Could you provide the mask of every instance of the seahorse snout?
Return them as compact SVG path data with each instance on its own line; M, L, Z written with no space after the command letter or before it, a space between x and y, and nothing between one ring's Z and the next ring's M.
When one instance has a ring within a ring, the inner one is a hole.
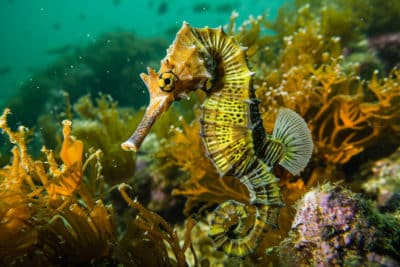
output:
M135 131L128 140L121 144L122 149L137 152L148 133L150 132L151 128L159 116L165 111L166 111L174 100L174 96L167 92L162 91L159 86L159 75L152 69L148 67L148 76L142 72L141 77L145 84L148 89L150 96L150 102L141 121L137 127Z
M172 102L168 96L159 96L159 97L151 99L149 104L141 121L137 127L135 131L128 140L121 144L122 149L136 152L140 147L143 141L147 135L150 131L153 125L157 119L164 111L168 109Z

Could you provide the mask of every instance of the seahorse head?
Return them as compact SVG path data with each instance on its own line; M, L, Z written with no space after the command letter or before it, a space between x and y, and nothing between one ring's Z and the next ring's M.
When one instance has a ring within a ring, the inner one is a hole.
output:
M149 91L150 101L143 118L135 131L129 139L121 145L123 149L128 150L137 151L154 123L161 114L168 109L173 102L180 99L188 99L188 92L198 89L209 89L212 78L212 69L213 61L207 50L201 42L196 34L187 23L183 23L183 25L177 34L175 39L171 46L167 49L167 55L161 62L160 70L157 73L154 69L147 67L148 74L142 73L140 76Z

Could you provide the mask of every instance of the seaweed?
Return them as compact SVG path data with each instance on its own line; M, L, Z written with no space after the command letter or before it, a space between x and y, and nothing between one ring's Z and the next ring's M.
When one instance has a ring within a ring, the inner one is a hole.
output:
M32 159L26 145L27 128L23 127L14 132L8 127L7 116L11 110L5 109L0 119L0 127L13 145L12 154L12 162L0 169L0 253L2 265L13 266L27 265L38 266L80 265L105 266L119 262L129 266L139 266L143 263L147 266L185 266L186 260L184 253L191 245L190 233L196 221L188 220L184 244L181 248L180 242L173 227L158 215L149 211L138 202L130 199L125 190L126 185L121 183L118 187L124 200L138 212L135 218L122 218L115 213L112 203L109 199L102 173L101 150L89 150L86 159L83 158L83 142L71 135L71 121L67 120L63 121L63 141L60 153L61 163L58 163L53 151L44 147L42 151L46 157L45 161ZM126 223L126 231L121 231ZM154 248L151 251L145 248Z
M352 225L364 227L368 219L371 229L362 228L363 233L375 232L357 249L352 244L342 250L346 265L353 265L368 257L367 252L377 250L379 255L389 255L398 261L398 238L386 239L387 233L398 233L399 212L398 205L397 159L378 161L371 170L363 163L381 157L386 157L399 146L400 123L400 74L395 59L389 64L369 50L368 43L377 35L396 31L398 4L376 0L328 1L311 1L297 0L292 7L283 7L273 22L265 15L250 18L241 25L236 25L237 13L233 13L225 30L247 49L248 62L256 73L254 84L265 129L271 130L279 107L288 107L303 116L312 132L315 148L311 163L300 176L293 176L277 166L274 171L280 179L280 186L286 206L281 209L279 221L280 229L266 234L254 255L243 258L230 258L214 249L210 238L206 235L208 215L215 206L230 199L248 203L248 192L237 179L228 176L221 179L206 156L199 132L197 100L202 100L203 95L191 95L191 101L178 103L162 116L143 145L143 152L133 155L122 151L119 146L130 130L136 127L144 111L138 107L143 104L142 84L135 77L145 63L133 66L127 61L145 57L149 65L161 56L166 45L163 41L150 40L142 47L143 41L127 33L106 34L100 41L84 49L78 49L41 73L21 89L25 91L9 103L28 126L39 125L35 130L20 126L15 131L7 116L11 113L7 108L0 118L0 126L10 142L2 142L0 181L0 265L32 265L147 266L280 265L300 250L314 256L315 248L296 246L298 239L293 226L296 211L306 207L304 195L330 194L343 199L341 209L346 203L357 208L357 216ZM330 224L316 229L321 234L316 245L347 236ZM311 188L317 184L340 180L345 186L351 185L354 191L363 189L374 202L366 201L348 190L324 185L320 191ZM56 115L44 115L42 98L47 103L57 103ZM45 146L40 150L35 139L39 128ZM39 103L33 112L24 110L26 99L31 103ZM77 55L88 50L102 51L99 55L90 53L77 61ZM59 121L66 119L63 125L61 139ZM126 88L131 88L133 93L126 97ZM385 244L380 251L374 244ZM113 99L106 94L114 90ZM370 258L376 262L387 258ZM135 108L124 108L129 102ZM60 93L60 89L67 90L69 94ZM375 210L375 204L384 214ZM96 94L101 89L105 94Z
M107 254L111 247L111 243L114 238L115 226L112 219L112 208L106 206L83 185L83 173L88 166L92 165L92 180L101 183L101 178L98 172L98 159L100 155L99 151L94 152L84 162L82 157L83 143L71 136L71 121L63 121L63 133L64 139L60 154L62 165L57 164L52 151L43 147L42 152L46 155L47 161L34 160L28 153L25 140L26 132L25 127L20 127L17 132L13 132L7 125L7 115L11 112L6 109L0 119L0 127L8 136L14 146L12 150L13 158L12 163L2 168L0 175L2 217L1 230L2 264L11 265L25 264L31 260L37 265L46 264L79 264L79 263L99 260ZM97 161L93 166L91 161ZM15 246L9 244L11 240Z
M353 62L352 67L344 66L343 50L346 45L360 41L364 27L354 28L354 21L346 23L346 20L338 20L344 25L331 25L337 16L349 17L346 13L350 7L346 4L344 11L333 7L341 1L328 4L312 5L308 4L301 6L299 1L297 10L289 11L283 8L274 24L261 17L256 20L250 18L249 22L240 27L236 38L251 40L250 48L256 46L264 47L264 52L257 48L258 53L249 53L250 60L255 66L257 72L255 84L257 96L261 101L260 108L263 114L264 123L267 128L272 129L272 122L280 106L288 107L298 112L308 121L317 147L315 152L328 164L344 164L367 148L377 140L386 138L386 129L390 126L396 133L396 121L398 121L398 93L399 89L398 78L398 70L394 69L384 78L379 78L376 71L367 79L361 79L359 75L359 62ZM262 36L263 28L274 30L276 34L268 39ZM345 33L351 31L354 36Z

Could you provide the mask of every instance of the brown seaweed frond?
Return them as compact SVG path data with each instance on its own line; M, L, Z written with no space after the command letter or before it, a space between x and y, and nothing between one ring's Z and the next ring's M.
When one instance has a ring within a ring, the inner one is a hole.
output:
M94 152L84 163L82 154L83 148L83 143L71 136L71 121L63 121L63 129L64 139L60 156L63 164L58 164L51 150L45 148L41 149L47 155L47 161L34 160L28 152L25 144L26 132L21 126L16 133L8 127L6 117L10 112L6 109L0 119L0 126L14 145L12 152L13 158L11 164L4 166L0 171L0 263L8 266L24 264L31 260L36 265L79 264L100 259L109 253L111 246L115 239L115 228L111 206L105 206L102 201L90 193L83 184L83 171L95 159L99 160L99 152ZM90 172L100 178L96 168Z
M82 165L83 145L82 141L75 139L71 134L71 121L65 120L63 122L63 137L64 139L60 153L60 157L64 165L59 167L54 157L53 151L43 147L42 152L46 154L48 166L49 174L46 174L45 168L40 161L36 161L36 168L41 182L46 189L51 199L62 195L63 196L71 196L80 184L82 177ZM48 177L56 178L50 181L49 182Z
M327 161L342 164L348 162L350 158L359 153L364 149L365 145L379 135L379 128L372 125L370 119L372 115L364 113L360 110L360 98L353 97L345 95L338 95L330 99L330 100L316 115L312 125L315 139L314 141L319 150L316 152L321 154Z
M265 28L266 15L262 15L255 17L251 16L238 28L236 33L230 33L231 35L235 34L235 39L243 46L247 48L246 55L254 60L256 59L260 60L267 51L265 50L265 46L271 41L271 37L267 35L263 35L262 32ZM237 17L231 17L231 21L230 25L234 24L234 19Z
M141 112L137 112L133 115L131 110L119 108L118 103L111 98L111 96L101 94L93 101L90 95L86 95L82 97L73 105L74 111L78 114L78 118L74 122L73 134L85 142L87 148L85 152L90 148L100 149L103 154L102 163L103 167L102 172L108 184L112 185L116 184L124 179L132 180L135 170L135 156L129 153L125 153L120 148L120 143L126 138L125 134L133 128L139 123Z
M101 200L97 200L94 205L85 206L75 201L68 205L64 205L58 208L57 211L39 231L40 235L39 243L42 247L43 253L52 262L60 262L73 264L84 263L100 260L105 257L110 255L111 249L116 237L116 230L113 215L112 207L104 205Z
M258 73L255 80L256 96L261 100L260 108L266 129L272 129L275 118L279 107L283 106L294 110L304 117L312 131L315 142L315 155L330 165L344 164L363 151L377 140L386 136L388 127L398 132L399 118L400 93L399 71L395 69L386 78L378 79L376 71L368 81L359 77L357 67L350 70L344 66L343 51L343 45L359 39L360 35L356 33L359 29L355 30L354 36L349 30L354 20L343 21L342 29L335 29L336 35L329 30L334 28L335 22L328 18L330 14L335 12L334 5L326 3L315 6L306 4L298 7L296 12L290 13L292 17L282 14L278 16L277 23L290 24L289 29L277 24L270 25L277 33L275 40L266 43L267 49L277 49L279 56L271 59L266 53L266 61L252 61L256 64ZM340 17L346 16L347 12L338 11L336 15ZM276 43L281 44L275 48ZM265 41L260 39L260 44Z
M36 243L38 239L38 232L32 226L30 220L32 213L30 206L32 204L30 198L23 192L13 189L6 189L5 186L1 186L0 191L0 259L1 257L0 263L5 263L12 260L12 259L30 251L31 249Z
M185 238L182 245L180 244L177 233L164 219L157 214L148 210L139 203L136 199L132 200L126 191L127 186L129 188L131 187L125 184L120 184L118 188L121 194L121 195L128 205L138 211L137 217L131 221L130 229L126 235L121 243L128 243L125 245L131 246L130 254L136 254L135 249L130 243L137 239L141 240L143 242L149 241L154 250L157 254L151 255L155 261L158 258L162 259L158 263L164 266L169 266L173 265L168 254L167 248L164 243L165 242L168 244L176 261L176 266L186 266L186 259L185 252L191 245L191 239L190 234L192 229L195 225L195 221L193 219L189 219L186 226ZM135 255L132 261L140 265L139 259L144 256ZM125 246L125 250L129 251L130 249ZM139 234L141 239L134 235ZM146 261L148 265L150 263Z
M398 108L400 104L400 70L395 68L394 68L387 77L382 79L378 79L378 71L374 72L372 77L368 84L368 88L374 95L377 101L364 103L361 107L363 112L371 114L374 118L392 121L400 118L400 109Z

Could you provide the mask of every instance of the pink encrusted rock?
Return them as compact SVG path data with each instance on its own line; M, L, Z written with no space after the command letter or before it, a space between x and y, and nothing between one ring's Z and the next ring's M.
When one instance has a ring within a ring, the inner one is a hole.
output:
M384 235L380 229L376 220L371 221L374 215L370 215L369 207L364 200L361 200L359 196L346 189L330 185L325 185L308 192L298 204L298 209L293 222L289 236L283 243L281 250L285 265L302 266L399 266L399 262L394 259L383 249L378 252L373 250L380 246L385 247L390 241L384 241Z

